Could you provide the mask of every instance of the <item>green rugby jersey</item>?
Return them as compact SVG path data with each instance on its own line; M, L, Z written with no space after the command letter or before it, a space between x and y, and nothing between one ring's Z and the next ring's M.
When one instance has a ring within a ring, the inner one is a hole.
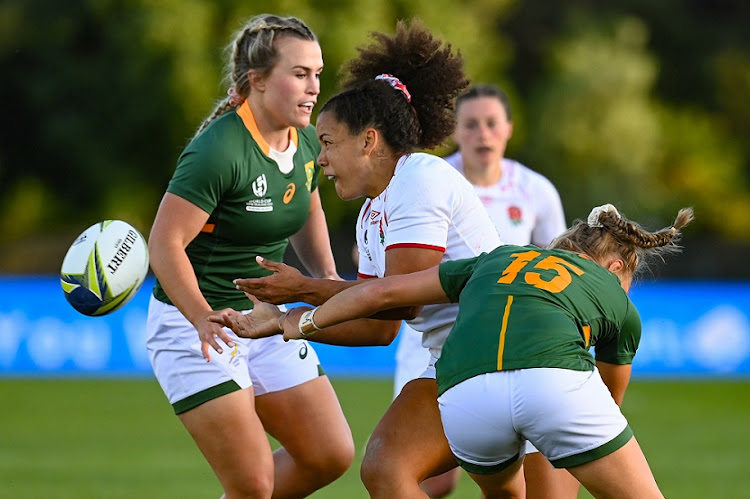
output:
M252 302L241 292L237 290L231 280L242 277L258 277L271 274L256 263L255 256L260 255L272 261L282 261L289 237L299 231L308 218L311 192L317 188L319 169L316 163L320 148L313 125L301 130L290 128L290 136L297 148L287 174L272 157L270 148L259 132L249 106L246 101L237 111L220 116L189 144L181 155L167 191L188 200L210 215L205 227L186 248L203 295L214 310L229 307L239 310L252 308ZM162 302L171 303L157 280L153 295Z
M488 372L528 368L549 367L585 371L594 369L595 361L588 348L595 345L596 360L614 364L631 364L640 340L641 326L638 312L623 289L617 276L588 258L568 251L543 249L532 246L516 246L506 245L474 258L444 262L438 267L441 285L451 301L459 303L459 312L452 330L443 347L441 357L436 364L439 393L471 377Z

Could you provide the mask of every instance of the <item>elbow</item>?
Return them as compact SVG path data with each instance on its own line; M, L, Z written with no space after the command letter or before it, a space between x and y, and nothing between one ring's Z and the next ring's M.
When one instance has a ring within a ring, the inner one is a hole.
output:
M421 313L422 307L420 306L411 306L413 307L408 307L404 308L403 317L404 320L412 320L416 318Z
M392 344L396 337L397 337L401 327L401 321L391 321L373 320L379 326L378 333L374 339L373 346L388 346Z

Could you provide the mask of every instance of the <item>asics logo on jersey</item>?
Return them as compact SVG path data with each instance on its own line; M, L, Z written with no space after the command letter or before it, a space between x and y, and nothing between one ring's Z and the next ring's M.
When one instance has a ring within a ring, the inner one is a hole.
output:
M252 184L252 190L256 197L260 198L264 197L267 191L267 182L265 174L261 174Z
M307 356L308 352L308 348L306 343L303 343L303 345L300 349L299 351L299 355L300 359L305 359Z

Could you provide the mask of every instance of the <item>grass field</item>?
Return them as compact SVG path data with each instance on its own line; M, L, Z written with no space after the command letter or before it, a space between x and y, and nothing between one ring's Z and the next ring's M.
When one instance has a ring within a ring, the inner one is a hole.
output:
M222 490L196 447L173 413L156 382L152 380L0 380L0 498L218 498ZM625 410L666 498L750 498L750 381L657 382L636 380L632 383L625 400ZM340 480L312 496L317 499L354 499L368 497L358 478L358 467L367 437L391 400L391 383L383 380L333 380L354 434L358 460ZM464 476L453 498L479 498L472 482Z

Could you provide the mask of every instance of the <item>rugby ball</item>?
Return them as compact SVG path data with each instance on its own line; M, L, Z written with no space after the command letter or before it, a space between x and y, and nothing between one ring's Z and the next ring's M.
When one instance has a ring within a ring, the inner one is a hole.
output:
M60 273L62 289L67 300L76 311L88 316L101 316L112 312L122 307L134 296L144 282L148 270L149 260L147 244L141 233L128 223L118 220L106 220L90 226L72 243L64 258Z

